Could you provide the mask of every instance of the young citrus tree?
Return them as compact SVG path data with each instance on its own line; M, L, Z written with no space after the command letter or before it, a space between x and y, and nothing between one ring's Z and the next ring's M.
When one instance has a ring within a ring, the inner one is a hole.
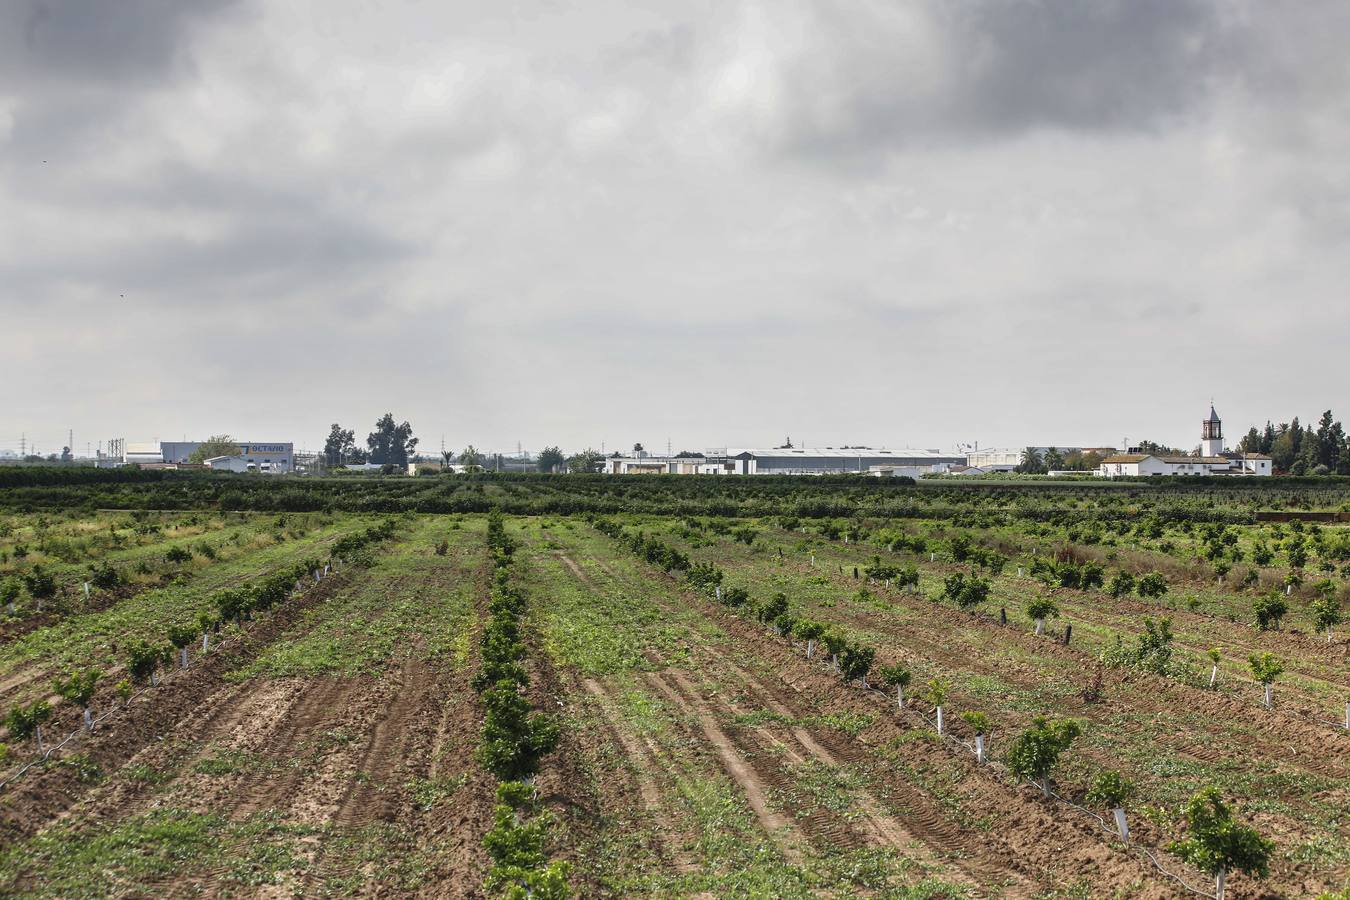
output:
M1035 622L1035 632L1038 636L1044 633L1045 619L1058 616L1058 606L1050 597L1038 597L1029 601L1026 607L1027 614Z
M1130 573L1122 570L1115 573L1110 581L1108 585L1108 593L1114 598L1118 599L1133 592L1135 588L1135 577Z
M950 687L950 680L934 677L928 681L926 699L934 706L938 733L942 734L944 730L944 720L943 705Z
M21 739L36 735L36 739L39 753L43 753L42 726L52 715L52 709L46 700L38 699L27 705L18 705L11 709L4 720L4 724L12 738Z
M1217 678L1218 668L1222 658L1222 648L1210 648L1206 654L1212 665L1211 675L1209 683L1209 687L1212 689L1216 686Z
M1340 604L1334 595L1329 591L1323 591L1310 605L1314 627L1319 630L1325 630L1328 644L1332 641L1333 629L1344 620Z
M86 728L93 730L92 712L89 707L94 694L97 683L102 676L101 672L86 668L71 673L66 679L56 678L53 683L56 693L65 700L81 708Z
M826 629L824 624L818 621L806 619L796 621L794 632L796 638L807 641L807 659L813 659L816 644L824 633Z
M1273 841L1264 838L1254 829L1233 820L1231 811L1216 788L1211 786L1198 791L1187 803L1184 812L1188 835L1185 839L1172 842L1167 848L1189 863L1214 876L1216 880L1216 900L1223 900L1227 871L1236 870L1261 878L1268 874L1269 859L1275 848Z
M1151 572L1141 577L1137 580L1135 588L1138 595L1145 598L1154 599L1161 597L1168 592L1168 585L1164 576L1156 572Z
M896 688L897 706L903 708L905 704L904 691L912 681L912 674L907 668L899 664L880 667L879 673L882 680L888 687Z
M977 761L981 763L985 762L985 739L989 731L989 721L987 715L978 711L965 711L960 714L961 719L969 725L975 733L975 742Z
M1285 596L1278 591L1274 591L1269 594L1257 598L1253 603L1253 611L1256 617L1258 628L1263 631L1273 628L1278 631L1282 619L1288 612L1289 606Z
M1134 790L1134 784L1122 777L1119 772L1109 770L1101 773L1094 780L1086 796L1087 801L1111 810L1122 840L1129 841L1128 824L1125 817L1124 805Z
M195 627L188 625L172 625L168 630L168 638L173 647L179 651L180 668L186 669L188 664L188 646L195 641L197 634Z
M1044 716L1034 718L1032 725L1016 738L1010 746L1007 756L1008 767L1015 775L1038 783L1046 796L1050 796L1049 777L1060 756L1081 733L1081 725L1074 719L1050 719Z
M1265 707L1272 708L1272 701L1273 683L1284 670L1284 663L1269 652L1252 653L1248 660L1250 670L1254 678L1263 686Z
M840 655L841 674L845 682L860 680L864 689L868 687L866 678L875 658L875 647L850 644L844 647Z

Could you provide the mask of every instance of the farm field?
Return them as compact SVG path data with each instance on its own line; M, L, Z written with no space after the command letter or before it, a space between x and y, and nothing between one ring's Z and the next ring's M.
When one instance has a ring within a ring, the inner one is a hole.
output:
M0 794L0 894L18 896L1048 897L1215 896L1212 868L1177 845L1194 832L1185 805L1211 787L1239 823L1270 842L1263 872L1226 870L1226 897L1333 897L1350 888L1350 629L1332 614L1345 608L1350 526L1254 520L1259 509L1338 509L1343 499L1233 490L1207 510L1190 488L1124 494L1017 486L1011 492L827 485L806 478L733 488L753 516L665 479L615 479L615 493L585 481L594 509L521 513L342 509L341 488L307 484L309 510L222 509L220 481L203 480L186 509L159 502L112 510L98 502L0 501L0 715L6 716ZM477 481L490 507L527 507L562 490L558 478ZM1069 735L1046 764L1027 766L1028 735ZM390 499L410 492L412 479L390 482ZM1114 779L1130 788L1123 800L1102 789ZM1115 807L1129 823L1128 842L1116 831ZM116 485L153 495L163 484Z

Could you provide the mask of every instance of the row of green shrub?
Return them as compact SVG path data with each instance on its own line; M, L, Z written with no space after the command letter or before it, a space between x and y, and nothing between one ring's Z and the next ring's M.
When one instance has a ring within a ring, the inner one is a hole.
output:
M552 900L568 897L568 863L549 859L547 849L553 816L540 808L533 783L541 758L556 748L561 729L556 718L531 709L525 693L530 679L524 665L527 649L521 634L521 621L528 599L510 579L516 544L506 533L502 514L495 509L487 517L487 542L493 570L488 607L489 617L480 638L482 664L471 685L482 695L484 719L477 759L499 781L492 826L482 840L492 862L483 887L490 896Z

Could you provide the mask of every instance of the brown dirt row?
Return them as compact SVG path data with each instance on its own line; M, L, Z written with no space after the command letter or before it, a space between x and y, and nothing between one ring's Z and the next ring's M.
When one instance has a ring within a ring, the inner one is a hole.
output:
M631 773L647 813L655 822L661 841L659 850L677 872L685 874L697 871L698 866L684 849L685 832L667 812L662 801L663 792L657 781L663 753L650 739L640 740L621 726L613 710L614 699L604 685L593 677L582 680L582 688L595 699L603 722L633 768Z
M303 890L318 893L328 875L352 875L358 863L340 853L327 854L328 839L363 833L364 826L392 824L413 837L429 855L424 894L430 897L478 897L486 864L480 837L490 824L494 786L472 759L481 717L468 682L471 672L411 659L385 676L254 679L235 686L221 677L253 659L309 609L342 587L343 577L329 579L255 623L242 643L211 653L183 677L148 695L155 704L133 703L128 724L119 717L76 749L90 753L107 772L131 761L161 774L178 773L162 787L118 777L97 788L63 795L46 770L40 795L27 798L9 833L23 838L63 812L82 813L80 821L113 821L168 804L243 819L256 812L280 812L284 822L325 828L301 846L301 859L310 863ZM161 887L167 892L211 895L238 891L208 868ZM452 785L460 774L465 779L449 798L424 810L412 792L423 779L440 778ZM477 581L480 608L487 589L484 566Z
M174 736L182 723L191 719L225 684L225 675L251 661L310 608L328 600L351 576L343 574L333 577L278 606L267 615L255 621L235 642L196 659L190 671L139 697L91 734L82 737L62 751L62 755L84 754L105 773L117 770L127 763L145 744ZM0 837L12 841L27 838L62 814L88 792L90 786L68 767L51 764L33 769L5 791L5 802L0 805ZM52 723L51 734L62 735L75 728L77 712L72 710ZM95 710L103 710L118 703L111 685L105 684L94 700Z

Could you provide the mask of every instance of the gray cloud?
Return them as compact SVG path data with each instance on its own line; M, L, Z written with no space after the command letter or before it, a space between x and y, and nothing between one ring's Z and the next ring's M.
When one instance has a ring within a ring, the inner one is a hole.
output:
M0 7L0 370L9 389L0 435L78 430L102 437L229 431L315 443L335 418L360 428L390 407L433 439L484 446L675 441L683 445L778 441L785 430L819 442L1097 444L1127 433L1184 443L1210 394L1235 423L1326 408L1350 314L1340 298L1350 217L1350 74L1342 53L1350 16L1344 3L1193 0L1059 0L637 4L525 4L503 14L449 3L33 3ZM1294 347L1307 362L1295 390L1251 363Z
M92 84L104 89L115 86L160 86L166 76L191 66L184 47L193 30L236 4L237 0L123 0L114 3L86 2L80 0L19 0L0 6L0 77L11 83L59 85Z

